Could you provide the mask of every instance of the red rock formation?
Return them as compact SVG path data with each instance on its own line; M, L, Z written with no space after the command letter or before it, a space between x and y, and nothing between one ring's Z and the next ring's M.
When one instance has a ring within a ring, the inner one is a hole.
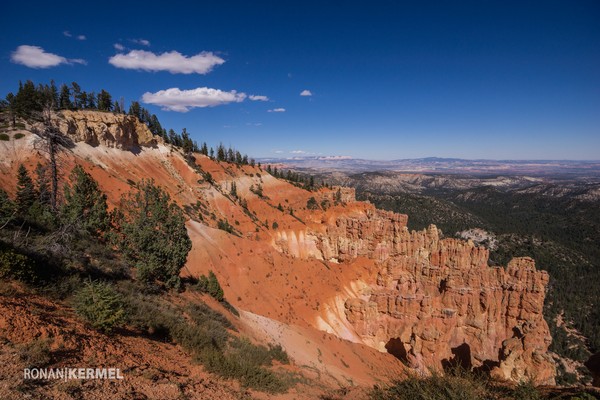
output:
M535 269L534 261L529 258L514 258L506 268L488 266L488 249L475 246L473 242L454 239L440 239L440 232L432 224L427 230L409 232L406 226L407 216L378 210L370 210L360 215L340 216L327 226L325 233L314 234L317 249L321 252L315 257L330 260L348 261L358 257L374 259L379 272L375 281L369 282L370 288L360 297L345 300L346 317L364 343L384 351L388 351L415 368L425 371L430 368L440 369L453 364L489 371L495 378L514 381L529 380L549 384L554 382L555 366L547 351L551 338L542 313L548 274Z

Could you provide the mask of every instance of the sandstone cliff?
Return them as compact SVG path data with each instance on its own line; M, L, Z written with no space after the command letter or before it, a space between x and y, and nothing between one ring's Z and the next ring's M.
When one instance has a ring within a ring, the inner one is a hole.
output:
M123 114L118 114L96 111L76 111L64 110L52 115L52 123L62 132L68 136L75 142L84 142L92 146L97 146L102 145L111 148L116 148L135 151L141 146L151 147L157 145L159 138L152 135L147 126L139 121L136 117Z
M456 365L489 372L499 379L515 381L528 380L549 384L554 382L555 366L547 351L552 338L542 314L548 273L536 270L531 258L514 258L506 268L488 266L488 250L474 245L472 241L440 238L440 232L432 224L427 230L409 232L406 226L407 216L368 208L366 212L341 215L330 221L325 230L309 229L294 240L289 240L290 235L280 234L274 245L280 250L297 257L304 256L342 262L364 257L374 260L378 272L360 296L344 298L345 317L363 342L382 351L387 351L411 366L422 371Z

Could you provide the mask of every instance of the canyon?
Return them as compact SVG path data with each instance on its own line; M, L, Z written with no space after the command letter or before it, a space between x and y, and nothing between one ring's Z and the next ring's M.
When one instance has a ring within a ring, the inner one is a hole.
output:
M91 111L63 111L52 116L52 124L75 144L61 152L61 167L66 173L79 164L97 180L111 207L118 207L121 196L142 179L152 178L186 211L188 232L193 244L182 275L195 277L213 270L221 283L227 299L241 313L235 324L255 340L280 344L286 350L298 372L327 388L368 386L416 372L423 374L457 365L489 373L496 379L512 382L531 381L537 384L554 384L555 365L548 353L551 337L542 311L549 278L529 257L514 258L506 267L489 267L487 249L465 240L447 238L433 225L423 230L408 230L408 215L379 210L367 202L356 201L354 189L335 187L308 191L267 173L261 166L227 164L196 153L191 159L152 133L134 117ZM44 162L46 154L38 149L39 137L31 132L42 126L25 126L22 138L0 142L0 186L14 196L17 168L22 163L32 172L38 162ZM17 332L19 319L0 319L0 331ZM227 221L233 228L231 233L219 229L219 221ZM309 210L307 203L312 196L322 206ZM122 346L132 344L132 339L123 339ZM5 306L6 315L17 312ZM235 183L236 197L230 193Z

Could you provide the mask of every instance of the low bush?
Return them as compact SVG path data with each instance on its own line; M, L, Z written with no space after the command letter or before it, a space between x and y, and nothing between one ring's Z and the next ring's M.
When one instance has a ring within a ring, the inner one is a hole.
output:
M8 141L10 140L10 136L9 135L4 133L0 133L0 141Z
M539 400L543 398L538 389L530 382L523 382L513 387L498 384L492 381L487 376L478 375L460 368L456 368L449 371L444 375L434 372L428 377L423 377L412 375L404 380L397 380L387 387L375 386L370 393L370 400L477 400L500 399L535 400Z
M123 282L120 288L124 293L128 319L128 323L151 334L160 339L176 342L190 353L195 361L201 364L210 372L226 378L239 380L243 386L272 393L285 392L292 382L284 376L267 368L274 359L284 363L288 360L287 355L280 346L267 347L255 345L246 339L236 337L231 332L236 330L229 320L221 314L211 309L204 303L191 304L183 309L178 309L158 297L141 293L133 284Z
M39 278L37 267L35 261L26 255L22 254L7 244L0 242L0 278L10 278L20 280L26 282L36 282Z
M385 388L375 387L371 393L370 399L375 400L477 400L482 400L486 397L487 388L480 382L457 377L451 377L434 374L430 377L426 378L422 378L415 376L410 376L404 380L395 382L390 386Z
M98 281L89 281L75 294L74 305L75 311L95 328L105 333L109 333L115 328L121 326L125 320L125 311L122 296L113 287L110 283Z
M200 275L198 279L198 283L196 285L196 289L202 293L208 293L212 297L221 302L224 301L224 293L222 288L216 276L213 271L209 271L208 277L204 275Z

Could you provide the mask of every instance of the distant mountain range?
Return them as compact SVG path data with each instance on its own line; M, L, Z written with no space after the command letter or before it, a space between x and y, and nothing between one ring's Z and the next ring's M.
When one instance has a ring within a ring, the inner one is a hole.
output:
M583 161L579 160L491 160L481 159L471 160L455 158L445 158L431 157L415 159L403 159L386 161L358 159L345 156L320 156L318 157L271 158L259 159L264 164L275 164L300 170L357 172L376 171L389 171L419 173L438 173L483 174L511 174L541 176L551 175L588 176L600 176L600 160Z

